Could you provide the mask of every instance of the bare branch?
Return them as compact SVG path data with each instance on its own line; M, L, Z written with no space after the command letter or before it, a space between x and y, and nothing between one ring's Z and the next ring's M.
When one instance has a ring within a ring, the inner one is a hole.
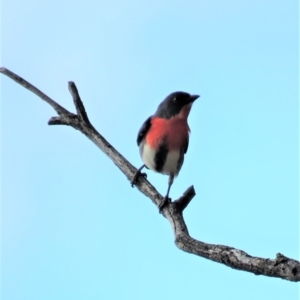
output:
M254 274L280 278L291 281L300 281L300 262L278 253L275 259L266 259L257 257L253 257L241 250L222 245L209 244L193 239L189 234L182 213L195 195L195 191L192 185L179 199L171 203L163 209L163 214L169 221L173 229L175 237L175 243L179 249L223 264L235 269L250 272ZM47 124L52 125L68 125L80 131L96 144L116 165L125 175L130 182L137 169L133 166L101 135L95 129L90 122L87 115L83 104L80 98L76 87L73 82L69 82L69 88L77 111L77 115L71 113L51 99L28 82L12 72L4 68L0 68L0 72L9 77L38 96L52 106L59 115L59 117L52 117ZM163 196L159 194L146 178L140 176L136 184L137 188L146 196L150 198L157 206L163 201Z
M49 121L48 120L48 125L69 125L69 122L63 118L61 117L51 117Z
M70 81L68 84L69 90L72 96L75 107L76 108L77 114L84 122L90 125L90 121L89 120L82 101L80 97L76 86L74 82Z
M177 205L177 209L182 212L183 212L184 208L185 209L196 194L195 190L193 186L190 186L186 191L186 192L177 200L173 202Z
M27 89L35 94L50 105L59 115L64 114L69 114L70 112L68 111L38 89L27 81L22 78L9 70L3 67L0 68L0 73L2 73L10 78Z

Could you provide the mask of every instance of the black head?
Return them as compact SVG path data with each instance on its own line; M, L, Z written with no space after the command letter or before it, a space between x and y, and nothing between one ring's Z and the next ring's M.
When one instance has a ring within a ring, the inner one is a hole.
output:
M154 115L161 118L169 119L179 114L183 107L189 104L192 104L198 97L199 99L199 95L190 95L189 93L178 91L179 92L174 92L167 96L160 104L155 114Z

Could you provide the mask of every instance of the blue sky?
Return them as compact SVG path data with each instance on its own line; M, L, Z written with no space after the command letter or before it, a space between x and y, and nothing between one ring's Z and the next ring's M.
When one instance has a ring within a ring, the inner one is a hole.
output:
M193 183L197 194L184 214L191 236L204 242L228 245L241 249L255 256L274 258L277 252L299 260L299 108L298 1L168 1L40 1L2 0L2 31L1 64L25 78L68 109L75 111L66 85L69 80L75 81L92 123L130 162L139 167L141 162L135 140L142 122L153 113L160 102L170 92L181 90L201 95L194 105L189 118L191 133L189 149L182 169L171 190L171 198L177 198ZM234 270L219 264L180 251L176 248L171 228L152 203L129 184L111 161L80 133L69 127L47 125L48 119L55 114L47 104L7 78L1 76L1 168L1 226L2 300L79 299L191 299L266 300L299 299L299 285L279 279L268 278ZM166 190L168 177L148 171L148 178L163 195Z

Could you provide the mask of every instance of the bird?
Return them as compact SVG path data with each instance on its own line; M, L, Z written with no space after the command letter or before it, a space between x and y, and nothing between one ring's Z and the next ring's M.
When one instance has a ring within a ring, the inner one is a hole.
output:
M177 91L168 95L159 105L155 113L144 122L139 131L136 140L139 147L139 151L143 164L136 172L131 182L132 186L134 186L139 176L147 176L140 171L145 167L153 171L169 176L166 196L159 206L159 212L161 213L163 209L171 200L169 197L170 189L176 176L178 175L184 161L184 156L188 149L190 129L187 121L193 102L201 96L197 95L192 95L186 92L181 91Z

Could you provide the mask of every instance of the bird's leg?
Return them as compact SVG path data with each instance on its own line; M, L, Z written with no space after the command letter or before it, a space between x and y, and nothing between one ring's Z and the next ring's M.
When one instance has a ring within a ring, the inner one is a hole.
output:
M163 202L160 203L159 208L159 212L161 213L164 207L168 205L171 200L169 197L169 195L170 189L174 179L174 174L170 174L169 176L168 185L167 193L165 197L164 198Z
M131 185L133 188L135 184L138 177L141 176L145 177L146 179L147 175L146 173L141 173L141 171L145 166L145 164L143 164L136 172L133 177L131 181Z

